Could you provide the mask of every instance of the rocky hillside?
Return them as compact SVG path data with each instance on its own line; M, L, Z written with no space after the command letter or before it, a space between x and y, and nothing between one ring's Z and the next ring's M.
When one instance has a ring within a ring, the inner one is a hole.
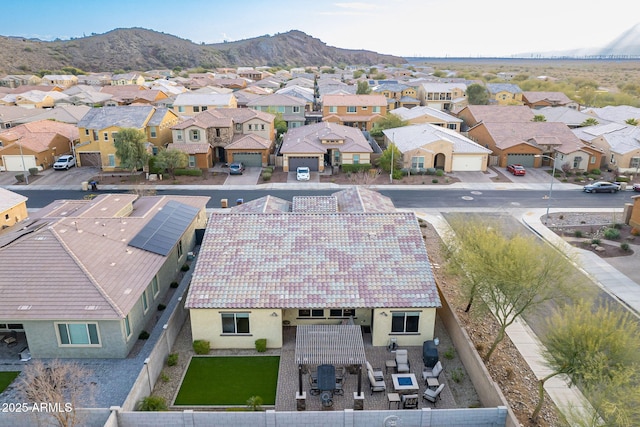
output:
M167 34L141 28L115 29L107 33L69 40L48 42L12 37L0 37L0 74L35 73L41 70L61 70L65 67L73 67L89 72L124 70L140 70L202 67L206 68L267 65L276 66L338 65L342 64L365 65L382 63L397 64L406 62L403 58L368 51L342 49L328 46L319 40L299 31L293 31L275 35L219 44L201 45Z

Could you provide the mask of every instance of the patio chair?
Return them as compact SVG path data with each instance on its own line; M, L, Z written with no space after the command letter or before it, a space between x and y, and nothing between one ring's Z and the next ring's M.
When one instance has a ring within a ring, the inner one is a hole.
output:
M383 391L383 393L386 389L386 385L384 381L385 380L376 380L373 375L373 371L372 370L368 370L368 377L370 384L371 390L371 394L373 394L373 392L379 391Z
M410 373L410 363L408 357L408 353L406 349L400 349L396 351L396 360L397 368L396 366L397 373Z
M405 409L418 409L419 402L419 398L417 394L412 394L410 395L403 395L401 396L402 408Z
M428 378L438 378L441 373L443 370L442 364L439 360L433 368L429 368L425 367L424 366L422 374L423 380L427 381L425 380Z
M445 386L444 382L443 384L440 384L436 390L433 390L428 388L424 391L423 396L423 398L431 402L435 405L436 401L440 398L440 395Z
M310 390L310 394L312 395L316 395L320 394L320 390L318 388L317 372L310 372L309 376Z
M384 379L384 375L382 369L378 368L373 368L371 364L367 361L366 363L367 371L370 371L373 375L374 378L378 381L383 381Z

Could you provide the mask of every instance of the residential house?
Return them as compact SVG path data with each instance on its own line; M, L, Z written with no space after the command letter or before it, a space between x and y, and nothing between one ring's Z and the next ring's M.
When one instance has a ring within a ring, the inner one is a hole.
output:
M624 105L619 106L607 106L600 108L590 108L583 110L583 112L597 118L600 124L602 124L604 120L623 124L627 124L628 121L632 120L640 123L640 108Z
M226 108L208 110L189 119L176 124L172 128L173 147L184 151L196 149L183 146L186 145L208 144L213 150L212 162L228 162L241 161L248 166L266 166L269 162L269 155L273 153L275 141L275 115L250 109ZM204 146L198 156L194 153L194 160L201 165L203 161L197 157L203 157Z
M71 124L76 125L87 113L91 108L84 105L76 105L60 104L51 109L35 110L38 114L31 116L29 116L15 120L15 124L21 124L45 120Z
M523 105L523 97L522 99L523 92L518 85L507 83L487 83L486 88L489 95L489 104L506 105Z
M252 67L237 67L236 73L239 78L252 80L253 81L257 81L261 80L266 77L270 76L272 74L257 70Z
M111 85L111 73L90 73L88 74L78 76L78 82L77 84L81 85L100 86Z
M166 146L167 150L177 150L185 153L188 157L188 162L187 167L192 168L207 169L212 167L214 163L213 156L213 148L207 142L193 143L186 143L171 143Z
M463 120L463 127L467 129L472 127L481 122L529 122L534 120L535 112L529 108L524 106L507 106L485 105L470 105L455 113L457 117Z
M298 78L293 78L285 82L285 87L293 86L297 86L312 89L314 89L315 85L314 80L312 77L311 79L303 77L296 77Z
M131 105L138 96L138 93L147 90L146 86L138 85L111 85L107 86L100 87L100 92L102 93L111 95L110 101L105 101L103 105L108 106Z
M441 126L427 123L423 124L383 130L386 145L393 143L402 154L402 168L412 172L423 172L428 168L442 169L446 172L471 171L486 171L491 150L484 147L455 131Z
M247 103L247 107L258 111L267 112L272 114L281 115L283 120L287 123L288 130L305 125L305 111L306 101L298 97L274 93L269 95L262 96Z
M214 78L209 85L212 86L217 86L226 88L234 90L245 89L248 85L247 80L240 78ZM191 85L190 89L194 89L193 85Z
M64 100L68 96L63 93L56 91L31 90L26 92L7 94L0 99L0 103L6 105L16 105L25 108L53 108L56 103L60 100Z
M275 94L281 94L296 97L301 99L305 101L305 112L310 112L314 110L315 94L313 89L300 86L292 85L294 86L287 86L283 88L276 91Z
M425 106L420 106L409 109L405 107L401 107L391 111L391 113L399 117L410 124L422 124L429 123L447 128L459 132L461 129L462 119L458 118L440 110Z
M402 107L407 108L413 108L420 105L420 101L417 97L417 91L414 87L398 83L393 84L389 83L372 87L372 93L384 95L387 99L389 103L388 106L388 111Z
M64 88L68 88L78 83L78 78L74 75L44 75L41 80L42 85L54 86L58 86Z
M35 86L40 84L42 79L40 77L33 75L6 75L0 79L0 86L5 87L11 88L15 88L22 85L30 85Z
M112 75L111 80L111 85L120 85L118 86L127 85L138 85L140 86L145 84L145 78L139 73L125 73L123 74L116 74Z
M565 93L561 92L526 91L522 91L522 100L525 106L534 109L539 109L549 107L564 107L575 110L579 110L579 103L570 99Z
M204 111L211 109L224 108L237 108L237 101L235 97L232 93L225 93L221 94L213 93L199 93L185 92L177 95L173 105L174 106L173 111L180 116L192 116Z
M31 355L36 358L126 358L138 341L138 336L157 315L157 306L164 298L196 243L196 231L206 228L206 204L210 197L151 196L143 197L132 194L103 194L92 200L62 200L54 202L33 214L27 229L16 229L0 235L0 295L0 332L14 331L25 337Z
M262 88L256 87L249 87L249 88L238 90L234 92L234 96L235 96L237 100L237 104L238 108L247 108L248 103L262 96L270 94Z
M11 171L27 171L31 168L46 169L52 166L55 161L60 155L73 153L74 144L79 140L78 129L75 125L47 120L22 124L0 132L0 158L2 170Z
M119 167L120 163L115 154L114 137L121 128L132 128L137 129L145 133L149 147L164 147L172 141L171 127L179 122L179 118L173 111L162 108L158 108L151 106L131 106L126 106L95 108L90 110L78 124L80 135L80 141L76 148L79 165L100 167L104 170L115 170Z
M594 118L593 116L569 107L561 106L557 107L544 107L534 110L535 115L542 115L547 122L561 122L568 126L571 129L582 127L586 120ZM603 124L612 123L607 120L602 119L598 119L599 124Z
M24 123L29 118L41 114L43 110L29 109L13 105L0 105L0 129L7 129L12 127L18 124Z
M321 122L294 129L290 129L284 136L279 152L283 157L283 171L295 171L297 167L304 166L309 167L311 171L324 171L325 166L338 167L343 164L370 164L372 149L367 140L359 129L352 127L330 122Z
M322 105L323 121L357 128L363 130L370 131L376 121L384 117L387 113L388 104L386 96L380 95L341 95L324 95L322 98Z
M9 227L10 227L19 222L25 220L28 216L27 206L26 205L27 197L2 188L0 188L0 229L4 230Z
M573 131L576 136L583 141L587 142L591 146L600 149L603 153L601 161L593 164L593 168L606 169L616 169L621 173L637 173L640 168L640 128L636 126L632 126L618 123L608 123L574 129Z
M280 348L283 344L283 326L322 325L338 325L349 320L371 331L373 346L388 346L392 340L399 346L418 346L434 337L436 310L441 305L433 274L418 222L413 212L396 212L390 200L374 191L355 187L329 196L295 196L291 204L270 196L232 208L226 213L213 213L206 230L185 303L190 315L192 339L208 340L211 348L220 349L254 348L256 338L266 338L268 348Z
M91 107L103 106L114 97L109 93L104 93L99 91L99 87L95 86L81 85L79 84L64 91L65 95L68 95L66 99L60 101L59 104L81 105Z
M418 86L417 93L422 106L427 106L444 111L458 111L468 104L466 96L467 85L463 83L424 82Z

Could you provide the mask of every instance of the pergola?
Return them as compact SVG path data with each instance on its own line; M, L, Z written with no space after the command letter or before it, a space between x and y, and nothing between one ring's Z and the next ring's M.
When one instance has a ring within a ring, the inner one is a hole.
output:
M366 357L362 335L361 327L356 325L298 325L296 332L295 360L299 368L299 393L302 394L302 365L320 365L324 364L339 365L358 365L358 394L361 394L361 366L366 363Z

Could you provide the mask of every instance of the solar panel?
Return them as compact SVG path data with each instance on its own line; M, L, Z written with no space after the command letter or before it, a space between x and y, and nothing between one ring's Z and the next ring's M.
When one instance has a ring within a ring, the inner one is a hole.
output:
M129 246L135 247L141 249L164 256L168 255L198 214L200 209L174 201L170 201L164 205L133 239L129 242Z

